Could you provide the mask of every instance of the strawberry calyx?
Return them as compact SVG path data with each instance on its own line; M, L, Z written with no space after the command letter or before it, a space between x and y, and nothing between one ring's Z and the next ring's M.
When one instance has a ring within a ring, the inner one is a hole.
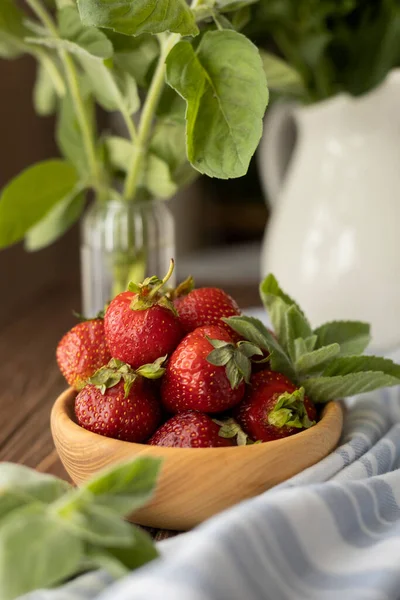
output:
M213 422L220 426L220 429L218 435L223 438L228 439L236 438L236 442L238 446L250 445L262 442L255 442L249 438L249 437L243 430L239 424L232 418L228 418L223 420L213 419Z
M174 289L169 290L168 297L172 300L188 295L190 292L194 290L195 286L195 282L193 277L189 276Z
M251 370L251 358L254 356L262 356L263 352L259 347L252 343L245 341L241 341L236 344L215 339L211 339L206 336L206 338L212 346L214 348L207 357L208 362L216 366L225 366L226 375L231 385L232 389L237 389L243 380L250 384Z
M169 269L165 277L162 279L156 276L149 277L140 283L130 282L127 289L135 294L130 305L131 310L145 310L157 305L159 305L172 311L177 316L177 312L172 301L169 297L167 291L161 291L172 275L174 268L174 260L171 258Z
M104 396L107 389L115 386L122 381L124 382L125 399L129 394L133 384L139 376L152 380L157 379L163 376L165 372L164 364L168 356L162 356L152 363L143 365L135 370L126 363L117 359L112 358L106 366L102 367L97 371L86 381L90 384L98 388Z
M285 392L279 395L278 399L273 409L268 415L268 422L269 424L278 428L289 427L304 429L310 428L311 426L315 425L315 421L311 421L308 416L304 402L305 391L303 387L301 387L292 392Z
M86 317L82 314L74 310L72 312L73 316L79 320L79 322L87 322L100 319L104 319L105 313L108 307L108 303L107 303L102 310L99 311L95 316L91 317Z

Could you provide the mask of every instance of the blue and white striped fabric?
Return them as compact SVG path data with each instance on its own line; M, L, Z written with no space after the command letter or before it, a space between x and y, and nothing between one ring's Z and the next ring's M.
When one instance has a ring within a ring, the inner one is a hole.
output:
M345 429L338 449L321 462L283 484L212 519L193 531L160 543L161 558L118 582L114 582L104 573L89 574L58 590L38 592L25 596L24 600L300 600L367 600L400 599L400 387L366 395L351 402L345 421Z

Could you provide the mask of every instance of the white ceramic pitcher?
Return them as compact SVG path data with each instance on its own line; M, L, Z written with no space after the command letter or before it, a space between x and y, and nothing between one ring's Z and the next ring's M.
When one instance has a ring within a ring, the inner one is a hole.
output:
M358 319L372 323L373 347L383 351L400 345L400 70L393 70L378 88L358 99L344 94L311 106L276 105L268 113L263 137L258 154L261 178L272 208L272 215L265 237L261 262L263 273L273 272L287 291L297 299L307 312L315 325L334 319Z

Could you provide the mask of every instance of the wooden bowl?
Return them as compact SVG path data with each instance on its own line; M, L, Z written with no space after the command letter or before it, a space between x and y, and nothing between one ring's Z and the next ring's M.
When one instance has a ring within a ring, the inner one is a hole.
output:
M64 392L55 402L51 416L51 427L54 441L61 460L74 482L78 484L86 480L99 470L115 462L141 455L148 455L165 459L154 499L144 508L132 515L131 520L142 525L177 530L187 530L219 512L239 502L259 494L284 481L327 456L337 445L342 430L343 408L339 402L330 402L324 409L321 419L316 426L291 437L267 443L240 447L185 449L151 446L126 442L102 436L83 429L74 421L74 391L70 389Z

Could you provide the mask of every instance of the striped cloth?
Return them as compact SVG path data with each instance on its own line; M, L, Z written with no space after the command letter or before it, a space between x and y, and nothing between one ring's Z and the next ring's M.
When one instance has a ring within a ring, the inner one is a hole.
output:
M161 558L115 583L104 571L88 574L57 590L35 592L24 596L24 600L329 600L400 600L400 386L360 397L350 402L342 438L337 450L317 464L282 484L211 519L193 531L159 543Z

